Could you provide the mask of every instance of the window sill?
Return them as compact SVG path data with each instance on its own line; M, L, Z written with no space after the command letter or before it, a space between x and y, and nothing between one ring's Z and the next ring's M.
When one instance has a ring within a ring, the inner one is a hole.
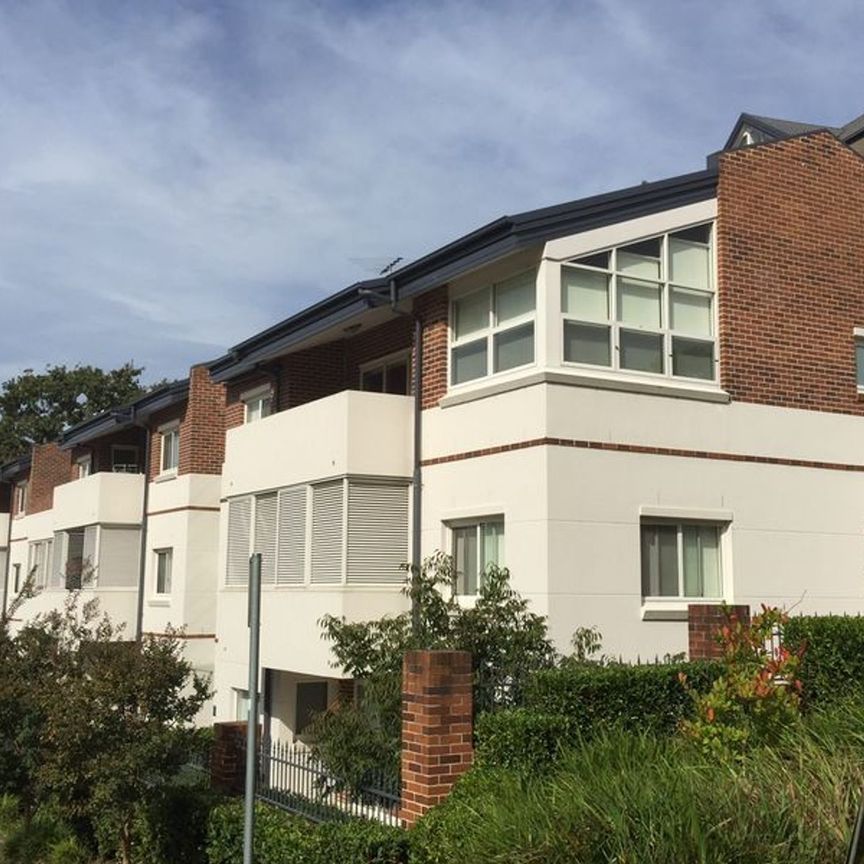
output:
M731 401L729 394L716 385L661 379L655 380L616 374L606 374L566 367L559 371L547 370L525 374L517 378L495 382L487 382L468 391L452 393L439 400L440 407L445 408L539 384L553 384L611 390L717 403L727 403Z
M164 597L154 597L148 600L148 605L154 607L168 607L171 605L171 601L170 597L166 596Z
M667 600L652 598L643 599L641 610L641 620L646 621L681 621L685 622L689 619L688 608L691 604L714 605L720 606L726 601L714 597L713 599L693 597L684 599L678 598L671 598Z
M176 479L178 475L176 470L166 472L162 473L155 477L153 481L155 483L160 483L170 481Z

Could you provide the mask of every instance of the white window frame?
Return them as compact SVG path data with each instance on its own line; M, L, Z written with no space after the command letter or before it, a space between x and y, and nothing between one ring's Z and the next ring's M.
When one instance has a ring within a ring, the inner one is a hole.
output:
M559 291L560 322L557 328L563 367L629 378L647 378L653 381L666 381L710 386L719 384L719 326L716 248L716 219L704 219L688 224L679 225L641 236L623 238L614 243L581 252L560 263L561 275ZM669 236L706 225L710 226L709 253L709 284L707 288L696 288L678 283L670 279ZM568 268L608 275L608 318L604 320L590 320L564 310L563 298L564 276ZM660 285L661 326L656 328L618 321L618 278ZM711 338L704 337L674 330L671 326L672 294L673 288L711 295ZM609 330L610 348L610 365L605 365L565 360L565 341L566 322ZM661 336L663 371L659 373L623 368L620 363L620 335L623 331ZM619 249L653 239L661 239L660 278L650 279L619 272L617 268L617 253ZM712 378L699 378L673 374L673 342L675 338L712 345ZM605 269L576 263L578 259L609 253L609 268Z
M376 359L360 365L359 370L358 387L363 392L378 392L376 391L365 391L363 387L364 374L381 368L384 376L384 388L383 393L387 395L387 372L390 367L404 364L406 367L407 395L412 395L411 352L409 348Z
M159 427L157 432L160 436L160 475L165 476L172 476L178 474L180 451L180 422L177 420ZM171 436L176 436L176 464L166 468L166 445Z
M473 288L453 294L450 298L448 326L447 381L448 390L458 391L488 380L536 367L538 355L539 318L538 313L539 300L538 281L538 266L532 266L479 288ZM530 273L534 278L534 309L500 325L495 321L495 292L499 285ZM533 324L533 359L528 363L502 370L494 370L494 358L495 336L522 327L529 323ZM453 357L455 350L466 345L480 341L485 338L486 342L486 373L458 384L453 381L454 364ZM487 299L487 326L457 340L455 332L457 303L485 292Z
M160 599L166 599L171 596L173 588L173 547L160 547L153 550L154 573L153 584L153 596ZM160 559L165 555L168 563L167 577L168 583L168 590L160 590L159 579L159 567Z
M93 459L92 454L87 454L76 459L75 462L77 474L77 479L84 479L92 474ZM112 468L113 466L113 453L112 455Z
M265 418L274 414L274 387L270 384L265 384L243 392L240 397L240 401L244 403L244 423L248 424ZM258 407L258 416L252 416L256 404ZM264 407L265 403L269 403L267 413L264 413Z
M140 455L140 449L137 445L113 444L111 447L111 467L112 473L139 473L141 464ZM135 453L135 463L124 461L117 461L116 453L125 450ZM129 471L124 469L134 467L135 471ZM122 470L117 470L119 466Z
M481 587L484 570L481 566L482 546L482 537L481 526L491 524L500 524L502 528L502 535L504 539L505 561L500 561L495 565L501 568L506 567L506 549L507 537L505 516L501 513L449 520L445 524L448 537L448 546L453 568L453 594L461 598L472 598L477 596ZM457 571L456 552L456 530L462 530L473 527L477 536L477 590L473 593L467 593L459 590L459 579Z
M859 394L864 394L864 384L860 380L862 370L858 355L858 348L864 349L864 327L853 327L853 337L855 357L856 377L856 389Z
M15 518L20 518L26 516L29 503L29 480L24 480L16 483L14 487L14 502Z

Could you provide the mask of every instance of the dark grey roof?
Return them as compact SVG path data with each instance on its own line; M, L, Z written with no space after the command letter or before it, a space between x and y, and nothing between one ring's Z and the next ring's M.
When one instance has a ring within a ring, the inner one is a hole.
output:
M723 148L725 151L732 147L743 127L748 126L762 132L770 138L777 140L820 130L827 130L839 136L841 132L841 128L818 124L814 124L750 114L745 112L739 116Z
M864 130L864 113L843 126L840 132L840 137L842 141L848 143L860 137Z
M131 403L102 413L65 430L58 440L61 449L65 449L94 440L107 434L124 430L145 421L156 412L185 401L188 396L189 378L170 383L148 393Z
M32 458L30 454L27 454L10 461L0 466L0 481L8 481L26 471L30 468Z
M716 194L716 168L700 171L497 219L406 265L385 278L356 283L233 347L229 352L207 365L215 381L228 381L244 375L302 341L356 316L369 308L368 301L360 294L360 290L384 290L393 282L400 299L410 298L492 261L556 238L711 198Z

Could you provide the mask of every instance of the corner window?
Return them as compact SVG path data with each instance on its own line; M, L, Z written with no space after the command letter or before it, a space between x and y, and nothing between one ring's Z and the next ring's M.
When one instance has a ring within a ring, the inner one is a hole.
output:
M384 393L399 395L408 395L410 391L409 378L409 358L405 353L382 360L376 361L361 368L360 379L360 387L361 391Z
M78 479L82 479L91 475L92 471L92 455L88 455L78 458L75 463L76 467L76 475Z
M532 364L535 354L536 271L532 270L453 300L451 313L450 380L454 386L489 375Z
M462 595L477 595L484 574L490 565L503 566L504 554L504 520L499 518L454 525L452 529L452 550L456 593Z
M138 448L134 446L114 445L112 448L112 472L117 473L138 473L139 467L139 455Z
M170 595L172 586L172 573L173 551L171 548L155 550L155 562L156 580L155 593L158 595Z
M272 389L268 386L242 394L241 400L244 404L245 418L245 423L250 423L264 418L270 416L273 412L273 400Z
M666 522L646 523L641 524L641 565L643 598L692 598L723 599L723 588L721 557L721 542L722 525L691 522Z
M28 505L29 493L29 485L28 481L21 481L14 486L14 512L15 516L21 516L26 515Z
M565 362L633 372L712 381L716 378L715 294L713 274L712 228L710 223L586 255L562 264L563 357Z
M161 440L161 473L167 473L177 472L179 463L179 441L180 433L178 423L169 427L165 427L160 430Z

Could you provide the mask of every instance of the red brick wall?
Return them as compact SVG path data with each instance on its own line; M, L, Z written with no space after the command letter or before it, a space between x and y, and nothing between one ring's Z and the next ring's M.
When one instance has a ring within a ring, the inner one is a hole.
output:
M71 455L71 472L70 479L77 479L77 468L75 464L75 460L90 453L92 457L92 472L111 472L113 466L112 447L116 445L131 446L137 447L139 452L139 468L143 473L144 461L145 435L142 429L136 428L130 428L98 439L90 444L73 448Z
M690 660L709 659L716 659L722 656L722 648L716 639L722 627L729 621L737 620L748 623L750 619L750 606L740 605L725 607L715 604L689 604L688 609L688 652Z
M447 391L448 311L448 291L445 285L417 298L415 302L415 312L421 319L423 327L422 343L423 359L422 406L424 409L436 406Z
M372 361L398 352L411 350L413 340L413 318L406 316L400 316L368 331L362 332L345 341L346 368L344 384L346 389L360 389L360 367Z
M189 397L180 430L180 448L178 473L221 474L224 457L225 423L225 386L212 382L205 365L191 368Z
M214 734L210 758L211 785L215 790L232 795L242 795L245 787L246 746L247 726L246 722L223 722L214 724L213 729Z
M864 160L827 133L817 133L780 142L726 153L720 158L717 225L719 306L719 339L723 387L737 400L804 409L864 414L864 401L857 395L853 328L864 324Z
M405 654L403 664L401 779L402 783L402 802L401 817L406 827L411 825L427 811L445 798L458 778L468 770L473 761L473 702L471 656L467 651L410 651Z
M71 452L60 450L56 443L34 445L31 464L28 513L36 513L51 509L53 505L53 492L55 487L69 481L71 474Z

